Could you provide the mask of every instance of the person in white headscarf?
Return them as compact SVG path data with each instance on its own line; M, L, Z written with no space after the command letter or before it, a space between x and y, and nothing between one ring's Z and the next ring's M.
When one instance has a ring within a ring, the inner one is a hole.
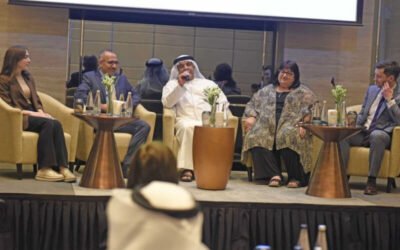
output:
M186 190L176 184L166 182L154 181L142 187L138 187L133 190L125 189L117 189L113 190L113 195L107 206L107 218L109 226L107 244L107 248L111 250L134 250L151 249L184 250L188 249L197 250L204 250L208 249L201 241L203 219L203 215L200 211L197 203L191 194Z
M164 86L167 82L169 78L169 74L161 59L157 58L151 58L145 62L146 69L144 73L143 79L138 82L137 89L142 99L146 99L161 100L162 90Z
M176 122L175 126L177 139L179 144L179 149L177 157L178 163L178 167L181 171L181 181L191 182L194 178L193 166L192 147L194 127L202 125L202 111L211 111L211 107L205 99L204 90L210 87L217 87L217 84L212 81L207 79L201 74L198 66L193 57L188 55L181 55L174 60L169 80L163 89L162 98L162 102L165 107L174 109L176 113ZM217 101L219 103L227 103L226 96L221 92Z

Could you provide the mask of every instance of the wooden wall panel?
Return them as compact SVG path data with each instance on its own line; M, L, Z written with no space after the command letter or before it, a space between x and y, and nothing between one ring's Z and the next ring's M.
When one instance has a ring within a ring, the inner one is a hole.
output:
M58 9L16 6L7 4L8 0L0 0L0 48L1 64L5 52L7 48L13 45L23 45L28 47L32 58L30 69L36 81L38 90L49 93L59 100L64 101L67 60L68 11L64 9Z

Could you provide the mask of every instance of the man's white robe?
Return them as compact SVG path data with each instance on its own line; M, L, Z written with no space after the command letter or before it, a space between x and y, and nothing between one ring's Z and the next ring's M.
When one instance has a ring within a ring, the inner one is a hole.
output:
M204 93L204 89L211 87L219 87L214 82L206 79L196 78L185 83L182 87L179 85L177 80L170 80L163 89L162 102L165 107L174 109L176 113L176 124L175 122L176 135L179 145L179 149L177 159L178 168L193 169L193 160L192 151L194 126L202 126L202 111L211 111L211 107L206 100ZM217 103L227 103L227 97L221 91Z

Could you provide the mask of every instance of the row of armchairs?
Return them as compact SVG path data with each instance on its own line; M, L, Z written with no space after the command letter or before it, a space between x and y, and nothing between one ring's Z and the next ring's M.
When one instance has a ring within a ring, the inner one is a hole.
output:
M0 98L0 132L0 162L7 163L16 164L18 178L22 179L23 175L22 170L22 165L32 165L35 172L37 169L37 148L38 134L36 133L23 130L22 123L23 116L20 109L11 107ZM69 167L72 171L76 159L84 161L88 158L94 137L93 128L71 114L75 111L45 93L38 92L45 111L61 122L63 126L68 156ZM153 137L156 113L147 111L142 105L138 105L135 111L135 115L139 117L150 125L151 129L147 141L151 141ZM120 159L123 159L127 151L131 135L126 133L115 133L116 141Z
M0 126L0 162L16 164L18 177L20 180L22 177L22 165L25 164L33 165L36 171L37 149L38 134L33 132L23 131L22 126L22 112L18 109L10 106L0 99L0 120L3 121ZM71 170L76 159L84 161L88 158L90 150L92 146L94 137L93 128L72 115L73 109L69 108L50 96L41 92L39 92L45 111L49 113L63 124L68 153L68 159ZM390 192L392 188L396 187L395 183L395 179L400 173L400 132L400 127L396 127L393 132L391 148L385 151L385 155L382 164L378 177L381 178L387 178L387 192ZM349 161L347 171L348 176L367 176L369 166L368 162L369 154L369 148L361 147L351 147ZM174 126L175 122L175 112L171 109L164 108L162 116L162 141L171 148L176 155L178 149L178 144L176 139ZM156 113L148 111L140 104L135 111L135 115L139 117L150 125L151 130L147 140L148 142L152 141L153 137L156 120ZM118 151L120 159L123 159L127 151L131 135L124 133L115 133ZM313 158L315 163L322 144L320 140L315 137L313 144ZM239 121L237 117L230 115L228 121L228 126L234 127L237 132ZM360 111L362 105L356 105L347 108L347 111ZM246 162L249 172L249 180L251 180L251 162Z

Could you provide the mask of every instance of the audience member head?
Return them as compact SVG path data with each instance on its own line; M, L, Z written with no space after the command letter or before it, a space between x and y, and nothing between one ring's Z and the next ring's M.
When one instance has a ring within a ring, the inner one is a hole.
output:
M178 77L178 75L184 72L187 72L187 74L190 80L194 79L195 78L205 79L205 77L201 74L198 66L193 57L189 55L181 55L174 59L172 70L171 68L170 80L176 80Z
M390 61L392 62L386 61L388 62L381 62L376 65L375 70L375 74L374 78L375 80L375 84L380 87L382 87L386 81L390 85L388 86L393 87L395 85L400 73L400 68L399 64L395 61Z
M140 93L141 98L146 99L161 99L162 94L162 90L164 86L169 79L169 74L161 59L157 58L150 58L145 62L146 69L143 77L138 83L139 88L137 89Z
M192 195L185 188L173 183L154 181L142 187L137 187L130 193L120 189L115 190L107 206L107 216L109 228L107 246L111 249L165 249L184 250L189 249L204 250L208 248L202 243L202 233L203 215L199 208L198 204Z
M273 69L271 65L265 65L263 66L262 67L262 82L266 85L273 82L274 78L273 73Z
M145 185L155 180L176 183L178 183L178 179L177 164L176 159L174 155L170 149L165 145L159 142L153 142L151 143L142 145L139 149L134 156L129 170L128 177L128 181L127 188L133 188L139 186Z
M91 55L89 56L84 56L83 61L83 65L84 69L86 72L96 70L98 67L98 61L96 56L95 55Z
M277 81L273 84L286 88L294 89L300 86L300 75L299 68L296 62L288 60L283 62L280 66L278 70L279 71Z
M232 69L230 65L226 63L220 63L222 64L217 65L215 69L213 74L214 76L214 80L217 82L221 82L226 81L226 83L224 84L231 85L236 85L236 83L233 78L232 75Z
M104 50L100 53L99 58L99 67L103 74L107 74L111 76L115 75L117 73L118 67L119 62L116 53L110 50Z
M31 61L29 55L28 49L23 46L17 45L9 48L7 50L4 57L3 62L2 69L0 75L6 76L11 78L20 73L23 74L27 74L27 70L29 65Z
M168 71L164 65L162 60L158 58L151 58L147 60L145 64L146 68L143 78L141 82L144 83L148 83L153 86L164 86L169 79L169 75Z

